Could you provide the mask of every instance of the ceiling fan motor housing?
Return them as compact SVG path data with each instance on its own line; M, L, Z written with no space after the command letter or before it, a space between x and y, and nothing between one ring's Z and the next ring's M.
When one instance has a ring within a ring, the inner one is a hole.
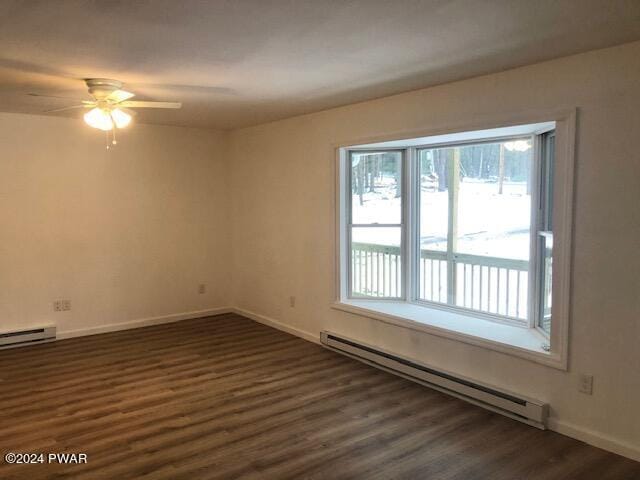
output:
M85 81L89 91L89 93L99 100L107 97L113 92L122 88L122 83L116 80L108 79L86 79Z

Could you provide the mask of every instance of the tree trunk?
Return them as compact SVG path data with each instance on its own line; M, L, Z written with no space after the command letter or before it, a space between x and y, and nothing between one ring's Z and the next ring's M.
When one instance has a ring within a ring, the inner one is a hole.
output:
M499 194L503 194L503 185L505 173L505 153L504 144L500 144L499 168Z
M375 192L375 184L376 172L375 165L377 162L377 158L371 157L369 161L368 170L369 192Z
M396 162L395 176L396 182L396 192L395 197L397 198L401 197L402 177L401 166L401 162Z
M447 157L442 150L437 150L434 152L435 156L435 163L437 171L438 179L438 191L447 191Z
M364 182L364 158L361 158L358 164L357 169L357 188L359 197L359 201L360 205L363 205Z

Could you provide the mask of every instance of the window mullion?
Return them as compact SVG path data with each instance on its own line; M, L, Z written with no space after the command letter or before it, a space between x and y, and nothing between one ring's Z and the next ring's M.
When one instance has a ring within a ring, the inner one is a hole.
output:
M544 147L541 135L536 135L533 139L534 151L532 162L531 183L534 188L531 188L531 216L529 274L529 298L528 327L535 328L538 324L541 312L539 303L540 287L540 281L542 273L541 264L541 245L539 234L542 225L543 215L542 205L543 199L542 190L544 166Z
M404 222L403 234L404 254L403 258L405 275L404 276L404 299L409 302L415 301L417 291L415 282L417 277L415 260L416 242L416 199L417 191L415 187L416 178L415 163L415 149L409 148L404 151L405 160L404 193L403 201L404 209Z
M352 218L352 209L351 205L352 199L352 168L351 170L352 155L351 151L346 150L344 155L341 155L339 162L339 174L345 176L345 180L344 185L338 185L343 187L344 203L344 208L339 214L344 218L344 225L340 225L342 237L346 242L346 247L342 249L340 253L344 256L343 262L340 266L345 285L341 287L340 295L346 294L347 299L352 297L352 292L353 272L351 271L352 259L351 244L352 246L352 234L351 230Z

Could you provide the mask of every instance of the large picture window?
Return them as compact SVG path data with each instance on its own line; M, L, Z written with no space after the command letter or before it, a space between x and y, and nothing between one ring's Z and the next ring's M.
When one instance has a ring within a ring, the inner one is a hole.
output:
M351 245L351 293L354 297L403 298L402 279L403 272L402 251L403 223L404 211L403 207L404 151L377 151L366 152L350 151L350 224L349 229Z
M373 305L411 305L413 318L418 306L459 313L466 322L487 321L538 331L543 349L548 350L553 326L552 315L553 219L556 122L546 123L395 141L343 149L341 174L343 217L344 266L342 270L345 300L369 302Z
M492 141L417 149L419 186L417 190L419 218L419 254L417 300L434 302L523 322L528 318L528 284L531 242L531 212L533 140L530 136Z

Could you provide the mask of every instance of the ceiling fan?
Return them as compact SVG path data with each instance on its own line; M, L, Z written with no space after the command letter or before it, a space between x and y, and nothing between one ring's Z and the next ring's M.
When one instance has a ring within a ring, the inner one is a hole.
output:
M178 102L162 102L129 100L136 95L122 89L123 83L117 80L97 78L98 79L84 79L93 100L80 100L80 104L49 110L44 113L50 113L82 108L91 110L84 114L84 120L91 127L112 133L112 144L116 144L115 135L115 130L124 128L130 124L134 112L130 109L143 108L157 108L176 109L181 108L182 104ZM65 98L31 93L32 96L56 98Z

